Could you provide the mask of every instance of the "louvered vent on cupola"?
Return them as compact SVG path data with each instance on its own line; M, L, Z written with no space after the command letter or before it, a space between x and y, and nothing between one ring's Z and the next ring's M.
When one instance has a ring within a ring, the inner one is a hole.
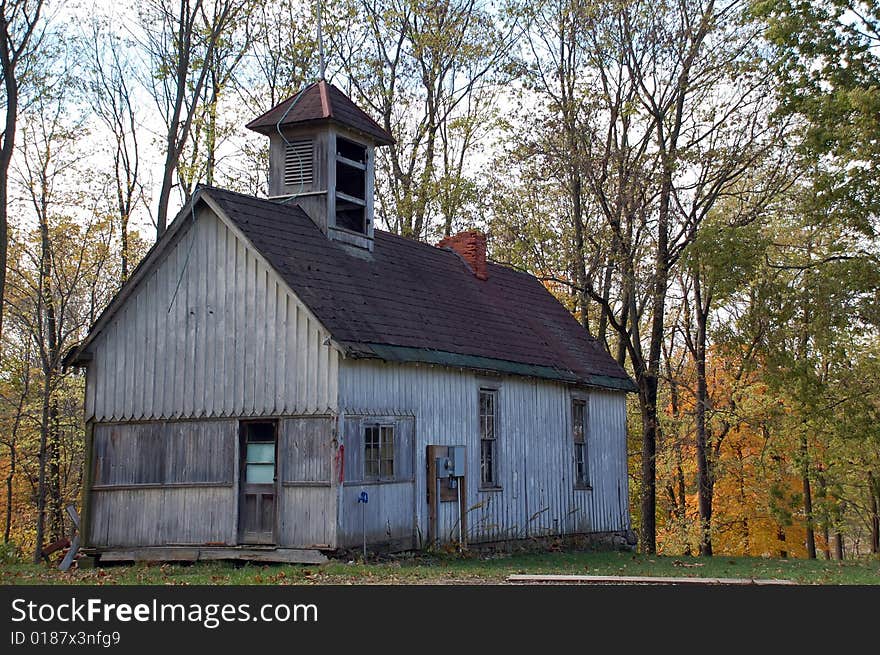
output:
M296 193L298 188L304 187L313 184L313 139L297 139L286 143L284 163L284 184Z

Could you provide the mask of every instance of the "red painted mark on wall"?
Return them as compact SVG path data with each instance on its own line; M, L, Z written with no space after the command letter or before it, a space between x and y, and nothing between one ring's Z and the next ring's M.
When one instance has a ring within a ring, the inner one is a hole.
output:
M337 452L335 456L335 465L338 472L338 481L340 484L344 482L344 444L340 444L338 448Z

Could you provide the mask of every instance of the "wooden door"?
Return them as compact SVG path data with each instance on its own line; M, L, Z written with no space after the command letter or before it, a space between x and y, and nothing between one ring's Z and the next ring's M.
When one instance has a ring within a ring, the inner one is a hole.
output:
M239 541L243 544L276 544L276 533L277 435L277 423L272 421L241 422L241 456L239 516Z

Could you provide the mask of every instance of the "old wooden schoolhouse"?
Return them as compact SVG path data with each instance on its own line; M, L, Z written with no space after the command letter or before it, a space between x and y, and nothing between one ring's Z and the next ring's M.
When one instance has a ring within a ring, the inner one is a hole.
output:
M269 197L261 198L201 186L67 360L86 371L87 469L82 532L86 548L107 559L195 559L241 557L298 561L320 551L349 548L408 549L434 543L503 541L543 535L622 535L629 530L624 394L635 387L624 371L534 276L486 260L486 236L471 230L430 245L375 229L373 211L375 148L392 143L392 136L335 87L322 79L247 125L270 139Z

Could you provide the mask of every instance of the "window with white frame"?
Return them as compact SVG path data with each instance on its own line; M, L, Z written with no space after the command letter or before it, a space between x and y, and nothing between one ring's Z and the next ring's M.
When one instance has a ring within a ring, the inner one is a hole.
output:
M388 480L394 478L394 429L393 425L372 424L364 427L364 480Z
M587 423L587 402L582 399L572 399L572 430L574 447L575 487L590 487L588 454Z
M480 486L484 488L491 488L499 486L497 475L497 391L489 389L481 389L479 393L480 456Z

